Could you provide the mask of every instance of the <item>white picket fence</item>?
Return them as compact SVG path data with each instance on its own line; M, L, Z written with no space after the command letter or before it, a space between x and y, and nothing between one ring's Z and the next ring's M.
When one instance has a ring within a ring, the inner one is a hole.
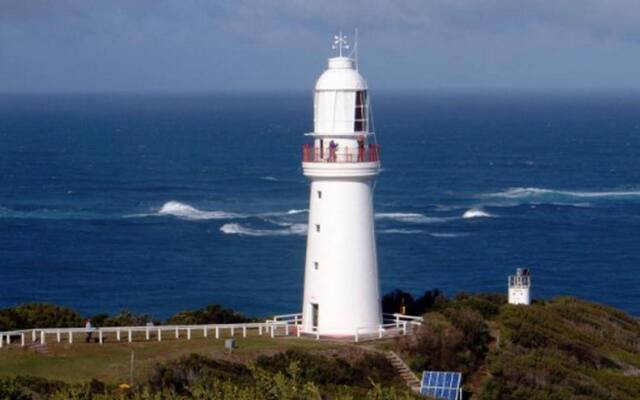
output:
M247 337L248 330L256 330L258 335L268 335L272 338L279 336L290 336L294 331L296 336L311 336L318 340L322 338L335 340L335 336L323 335L318 332L306 334L302 332L302 313L275 316L275 318L261 322L226 324L186 325L157 325L106 327L88 329L84 328L41 328L0 332L0 348L15 342L24 347L27 343L27 339L34 343L46 344L50 339L58 343L67 342L72 345L78 337L86 336L90 331L97 339L98 343L103 344L107 335L115 336L117 342L123 341L132 342L135 334L144 333L146 341L150 341L155 334L155 340L160 341L173 334L177 340L182 335L186 335L187 340L191 340L193 334L201 332L204 339L212 336L218 339L223 336L226 330L231 338L241 331L242 337ZM423 318L396 314L384 314L384 323L378 327L377 332L372 333L370 328L359 328L346 338L352 337L355 342L363 340L381 339L390 336L405 335L423 323Z
M224 335L225 330L232 337L241 332L242 337L247 337L248 330L256 330L259 335L269 334L272 338L278 335L290 335L290 324L269 320L263 322L226 324L188 325L157 325L106 327L88 329L84 328L41 328L0 332L0 347L11 344L14 340L22 346L26 345L27 338L30 338L32 343L38 342L43 345L53 338L58 344L65 341L72 345L78 337L86 336L90 331L97 339L99 344L103 344L107 334L115 335L116 341L125 341L132 342L135 334L141 332L145 334L145 340L149 341L154 334L157 341L161 341L168 336L174 335L177 340L182 335L186 335L187 340L191 340L193 334L201 332L203 337L213 336L217 339Z
M401 335L405 335L412 330L422 325L423 321L422 317L404 315L397 313L393 314L383 313L383 324L378 326L377 330L372 333L370 327L355 328L353 334L340 337L344 339L352 338L353 341L357 343L363 340L367 340L382 339L386 337ZM316 341L322 338L333 340L337 338L333 335L324 335L317 331L305 333L303 333L302 316L301 312L296 314L290 314L274 316L273 323L284 322L297 328L295 330L299 338L302 335L315 337Z

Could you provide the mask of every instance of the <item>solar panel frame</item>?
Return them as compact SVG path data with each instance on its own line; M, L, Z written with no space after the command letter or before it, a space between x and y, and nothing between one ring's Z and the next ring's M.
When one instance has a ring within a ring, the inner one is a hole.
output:
M424 395L444 400L458 400L461 389L461 372L437 371L423 371L421 383L420 393Z

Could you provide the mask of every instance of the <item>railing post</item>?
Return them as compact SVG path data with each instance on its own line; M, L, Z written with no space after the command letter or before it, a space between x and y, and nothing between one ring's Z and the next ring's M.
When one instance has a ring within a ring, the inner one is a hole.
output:
M233 324L230 328L230 334L232 338L234 335L235 329L234 331L234 327Z
M42 345L45 345L46 343L45 331L43 330L41 330L40 339Z
M320 340L320 335L318 331L316 331L316 340Z
M260 324L259 326L258 324L259 335L262 335L262 324Z
M179 329L177 326L175 329L175 335L176 339L179 339Z
M381 339L382 339L384 333L384 329L383 326L380 326L379 329L379 333L378 338Z
M116 333L116 335L117 341L121 341L121 332L120 328L117 328Z
M150 340L150 332L148 327L147 326L145 333L146 340Z
M58 343L62 342L61 341L61 334L60 329L57 329L56 334L56 338Z
M297 331L296 333L298 338L299 337L301 336L301 325L296 325Z
M24 347L25 345L25 334L23 333L21 333L21 347Z
M68 340L69 344L73 344L73 333L70 329L68 332Z
M37 338L36 337L36 331L34 328L32 331L32 342L36 342Z
M247 334L246 324L245 326L244 324L242 328L243 330L243 338L246 338Z
M395 314L395 318L396 328L399 328L400 327L399 320L399 315L397 314Z
M407 333L407 321L404 321L403 324L403 335L406 335Z
M191 340L191 328L189 328L191 327L187 328L187 339L190 340Z
M131 343L132 341L132 330L130 329L128 329L128 342Z
M219 328L217 325L215 328L215 338L218 339L219 339Z
M270 327L271 332L270 333L271 338L274 338L275 336L275 327L276 326L272 325Z
M102 344L103 344L103 331L101 330L98 331L99 335L99 343Z
M157 336L158 340L158 342L161 342L162 340L162 332L161 328L158 328Z
M208 329L206 325L204 328L203 326L203 337L206 338L208 337Z
M2 348L4 344L4 335L2 334L0 334L0 348Z
M285 327L285 335L288 336L289 336L289 324L286 324Z

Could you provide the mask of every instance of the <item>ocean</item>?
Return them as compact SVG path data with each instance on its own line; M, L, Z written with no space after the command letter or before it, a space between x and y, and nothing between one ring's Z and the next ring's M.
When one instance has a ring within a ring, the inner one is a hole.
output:
M86 315L125 309L163 319L178 311L218 303L250 315L262 316L300 311L309 185L301 172L301 149L312 126L312 93L300 93L44 95L5 95L0 97L0 307L38 301L71 306ZM507 275L524 266L531 268L534 298L572 295L618 307L636 316L640 315L640 94L458 93L373 91L372 103L383 168L375 190L376 228L382 293L398 288L417 294L438 287L451 297L460 292L506 292Z

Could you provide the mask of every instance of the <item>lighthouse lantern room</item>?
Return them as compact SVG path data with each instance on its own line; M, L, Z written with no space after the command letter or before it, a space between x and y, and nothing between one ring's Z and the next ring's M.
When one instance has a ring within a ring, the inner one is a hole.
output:
M303 173L311 182L304 284L302 332L340 336L377 332L382 322L374 224L373 195L373 183L380 170L380 151L371 128L371 115L367 83L357 70L357 60L342 54L347 48L346 38L341 34L335 37L335 47L339 52L338 56L329 59L327 68L317 80L314 95L314 131L307 134L313 142L303 146Z

